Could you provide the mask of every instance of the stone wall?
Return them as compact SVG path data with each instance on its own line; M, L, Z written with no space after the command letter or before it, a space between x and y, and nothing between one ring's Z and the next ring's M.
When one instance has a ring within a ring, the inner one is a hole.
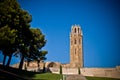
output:
M116 69L118 68L81 68L80 71L81 69L81 74L85 76L90 76L103 77L109 77L116 78L120 78L120 72Z
M62 74L78 74L78 69L76 68L62 68ZM60 68L55 68L51 67L47 70L53 73L55 73L59 74L60 72Z
M109 77L116 78L120 78L120 66L116 66L116 68L80 68L80 73L84 76L89 76L104 77ZM45 63L45 65L46 69L45 67L46 71L45 69L46 73L47 71L58 74L60 73L60 63L56 62L49 62ZM79 73L78 68L71 68L69 64L65 64L61 65L62 67L62 74L67 74L65 75L70 74L68 75L73 74L78 74ZM37 62L31 62L29 66L27 66L27 70L30 71L32 71L39 72L43 70L43 67L44 63L40 63L40 67L38 69L37 64L34 64ZM14 64L16 65L12 65L12 67L17 68L19 67L19 64ZM26 64L24 61L23 69L25 69L25 64Z
M49 68L49 71L53 73L59 74L60 72L60 68L51 68L53 67Z
M80 68L81 75L85 76L89 76L102 77L107 77L116 78L120 78L120 73L118 69L116 68ZM62 74L66 75L70 75L74 74L74 75L78 74L78 68L62 68ZM56 73L59 74L60 72L60 68L49 68L49 69L52 73Z
M78 68L62 68L62 73L65 74L78 74Z

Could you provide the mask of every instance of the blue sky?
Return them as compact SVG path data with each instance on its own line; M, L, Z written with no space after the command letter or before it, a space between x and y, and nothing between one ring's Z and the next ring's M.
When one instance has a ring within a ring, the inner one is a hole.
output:
M54 61L64 63L69 63L69 38L71 27L71 26L75 24L79 24L81 26L83 33L83 40L84 60L84 66L87 67L114 67L118 65L120 65L120 19L120 1L118 0L18 0L18 1L23 9L28 11L32 16L32 18L31 27L38 28L40 28L43 33L46 36L47 42L46 46L43 49L48 51L47 58L46 62L47 61ZM16 61L14 58L12 61Z

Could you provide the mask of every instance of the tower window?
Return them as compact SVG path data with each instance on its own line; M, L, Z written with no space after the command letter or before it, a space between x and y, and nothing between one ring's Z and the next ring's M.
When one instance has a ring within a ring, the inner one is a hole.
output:
M78 43L77 42L75 38L74 44Z
M79 45L80 43L80 38L79 40Z
M75 50L75 55L76 53L76 48Z
M73 42L74 41L71 41L71 46Z
M75 34L76 32L76 27L75 29Z

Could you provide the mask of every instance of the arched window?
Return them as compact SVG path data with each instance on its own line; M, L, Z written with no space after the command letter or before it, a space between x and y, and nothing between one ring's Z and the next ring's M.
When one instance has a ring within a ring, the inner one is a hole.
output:
M75 50L75 55L76 53L76 48Z
M79 44L81 44L81 40L79 38Z
M78 34L79 32L79 27L78 29Z
M71 46L73 43L73 41L71 41Z
M74 30L75 34L76 32L76 27Z

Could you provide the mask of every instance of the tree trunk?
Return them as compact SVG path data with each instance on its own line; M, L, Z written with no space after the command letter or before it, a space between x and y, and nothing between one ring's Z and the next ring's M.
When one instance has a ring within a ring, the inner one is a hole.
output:
M22 69L24 60L24 56L23 54L19 65L19 69L23 70Z
M3 64L4 65L5 65L6 57L8 56L4 55Z
M12 58L12 54L8 56L10 57L9 58L6 66L9 66Z

